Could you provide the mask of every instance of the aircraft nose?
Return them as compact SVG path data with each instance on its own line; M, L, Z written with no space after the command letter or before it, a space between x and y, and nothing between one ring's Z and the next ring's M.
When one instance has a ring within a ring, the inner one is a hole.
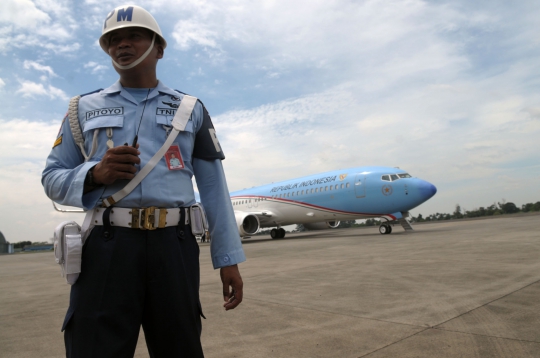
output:
M436 194L437 190L437 188L432 184L426 181L422 181L422 182L419 186L419 190L421 194L425 199L426 200L432 197Z

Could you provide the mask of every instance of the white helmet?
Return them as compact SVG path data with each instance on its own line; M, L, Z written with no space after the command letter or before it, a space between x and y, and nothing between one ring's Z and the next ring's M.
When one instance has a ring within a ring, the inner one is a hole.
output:
M115 30L123 28L136 27L141 27L151 30L154 34L151 45L147 52L140 57L139 60L127 66L122 66L112 61L116 66L122 69L132 68L142 61L150 52L154 45L155 35L159 36L163 48L166 48L167 44L155 19L150 13L141 7L134 5L124 5L116 8L109 13L106 18L103 25L102 34L99 41L101 47L108 55L109 36L105 36Z

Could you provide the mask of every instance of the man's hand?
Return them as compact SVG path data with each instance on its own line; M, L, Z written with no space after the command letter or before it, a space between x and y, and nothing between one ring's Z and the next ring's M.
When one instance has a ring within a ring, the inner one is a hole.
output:
M223 295L225 303L224 304L225 309L228 310L236 308L242 301L243 297L243 283L237 264L232 266L224 267L220 269L220 274L223 286Z
M140 164L140 159L138 156L140 153L138 143L136 148L125 145L108 149L100 162L94 167L93 174L94 181L96 184L107 185L113 184L116 180L123 179L132 179L137 171L137 169L134 164Z

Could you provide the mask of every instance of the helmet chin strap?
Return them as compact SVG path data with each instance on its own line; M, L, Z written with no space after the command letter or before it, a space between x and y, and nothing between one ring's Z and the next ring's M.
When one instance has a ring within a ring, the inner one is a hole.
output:
M155 32L154 33L151 44L144 54L139 58L137 60L130 64L125 66L121 65L116 62L111 58L111 60L115 67L120 68L118 69L125 70L130 69L138 65L139 64L149 55L153 48L155 40L156 35Z

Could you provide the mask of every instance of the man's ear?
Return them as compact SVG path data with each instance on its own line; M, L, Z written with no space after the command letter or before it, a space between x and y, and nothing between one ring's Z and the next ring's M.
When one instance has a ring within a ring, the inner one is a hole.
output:
M159 45L156 45L158 51L157 53L157 57L155 57L159 59L163 58L164 54L164 51L163 46L158 44Z

